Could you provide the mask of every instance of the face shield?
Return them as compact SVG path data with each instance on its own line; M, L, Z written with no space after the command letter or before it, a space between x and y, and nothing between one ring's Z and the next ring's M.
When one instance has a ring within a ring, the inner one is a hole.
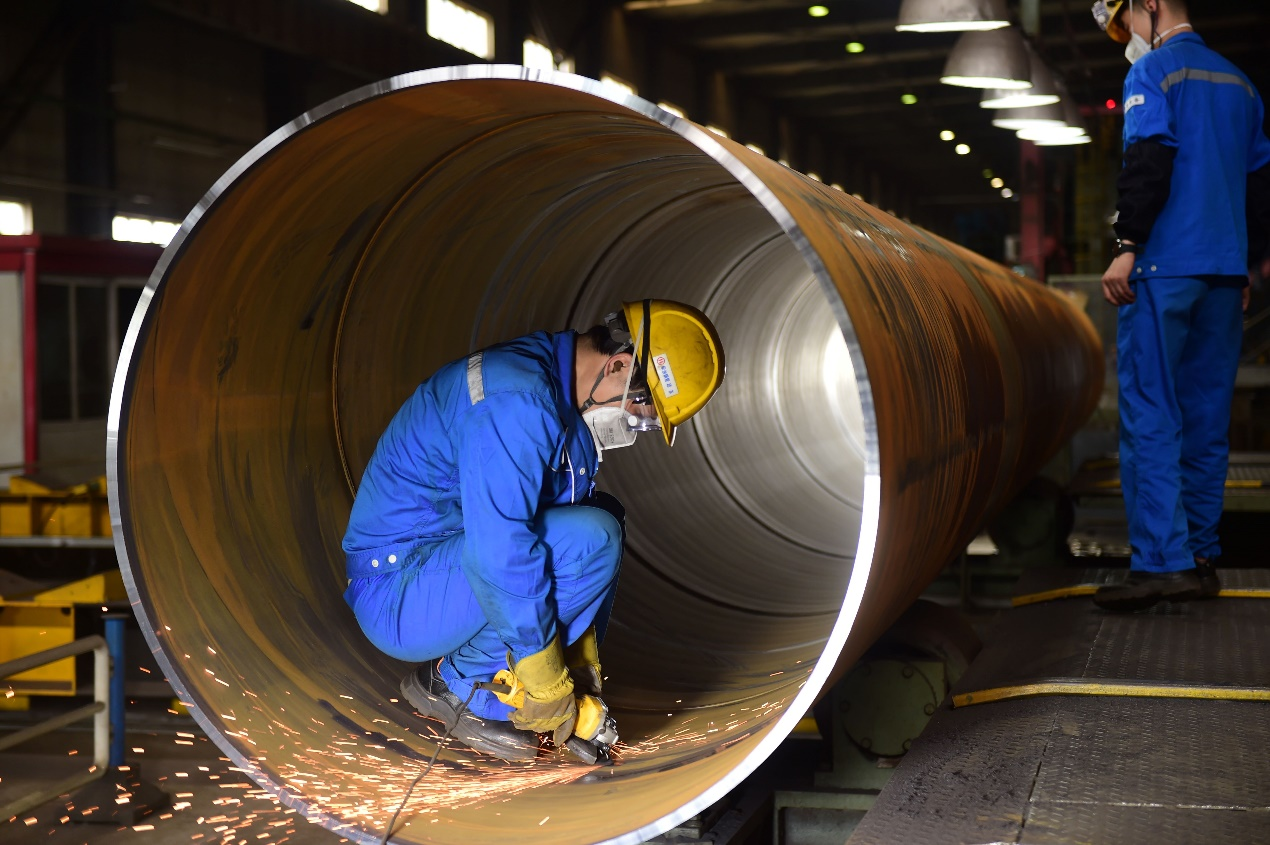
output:
M631 432L641 432L661 429L661 424L651 393L647 376L649 322L646 317L641 326L637 326L635 337L626 325L621 313L614 312L605 318L605 324L614 340L627 346L632 354L632 366L629 368L623 394L598 404L606 404L620 398L619 408L623 411L622 427Z

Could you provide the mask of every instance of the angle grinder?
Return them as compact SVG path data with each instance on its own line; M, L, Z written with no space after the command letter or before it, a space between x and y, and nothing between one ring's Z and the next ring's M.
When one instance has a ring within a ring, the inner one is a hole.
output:
M564 750L582 763L605 765L612 763L611 749L618 741L616 722L610 714L607 705L597 696L586 694L576 697L577 717L573 733L565 743ZM503 703L518 709L524 704L524 689L510 670L502 670L495 677L493 683L481 683L476 686L489 690Z

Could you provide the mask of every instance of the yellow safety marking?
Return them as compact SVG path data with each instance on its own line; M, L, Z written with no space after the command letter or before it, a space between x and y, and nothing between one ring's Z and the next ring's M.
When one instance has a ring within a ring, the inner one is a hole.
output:
M1265 481L1257 479L1228 479L1225 483L1225 488L1230 489L1262 489L1265 485ZM1118 489L1122 487L1120 479L1107 479L1094 482L1094 487L1105 489Z
M1016 607L1065 598L1092 595L1096 593L1098 585L1083 584L1016 596L1011 599L1012 606ZM1270 588L1223 588L1218 592L1216 597L1227 598L1250 598L1261 599L1270 598Z
M1101 683L1081 681L1048 681L989 689L953 696L953 708L1006 700L1051 695L1164 698L1270 702L1270 689L1199 686L1156 686L1126 683Z

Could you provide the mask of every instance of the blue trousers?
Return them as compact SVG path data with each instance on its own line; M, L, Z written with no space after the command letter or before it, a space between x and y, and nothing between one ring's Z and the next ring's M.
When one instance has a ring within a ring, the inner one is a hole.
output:
M466 536L460 532L434 545L418 564L387 573L352 580L344 595L363 631L378 649L400 660L418 663L443 657L440 673L453 693L466 700L476 681L490 681L499 670L507 667L507 647L485 617L465 573L480 563L464 554ZM600 507L578 505L547 509L539 515L536 532L549 550L557 628L564 643L571 644L595 623L598 640L602 640L614 599L622 550L623 526L618 515ZM511 709L485 690L477 690L468 707L483 718L508 719Z
M1241 289L1230 278L1154 278L1134 284L1136 301L1118 309L1118 355L1121 481L1126 507L1132 551L1131 570L1167 572L1192 568L1196 557L1210 558L1220 553L1217 531L1222 511L1229 450L1228 429L1242 334Z

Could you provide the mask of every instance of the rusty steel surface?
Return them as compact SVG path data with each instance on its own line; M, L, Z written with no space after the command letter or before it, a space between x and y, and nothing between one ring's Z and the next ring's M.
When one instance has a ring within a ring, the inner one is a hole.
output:
M623 738L617 767L595 770L550 760L511 765L453 748L415 790L394 836L401 843L634 843L722 798L786 736L839 666L848 666L1086 418L1099 395L1102 354L1090 323L1053 292L638 99L607 94L593 81L504 65L420 71L351 93L275 132L223 177L189 216L153 275L127 335L110 407L108 459L116 543L134 607L158 661L205 731L242 768L285 803L356 842L373 842L436 744L436 730L397 698L405 667L369 645L342 599L345 582L340 544L358 478L386 422L417 383L444 362L533 329L587 328L622 300L654 295L693 302L714 318L728 350L728 380L711 405L682 431L673 451L651 437L605 460L599 481L627 504L630 534L613 621L603 649L606 690Z

